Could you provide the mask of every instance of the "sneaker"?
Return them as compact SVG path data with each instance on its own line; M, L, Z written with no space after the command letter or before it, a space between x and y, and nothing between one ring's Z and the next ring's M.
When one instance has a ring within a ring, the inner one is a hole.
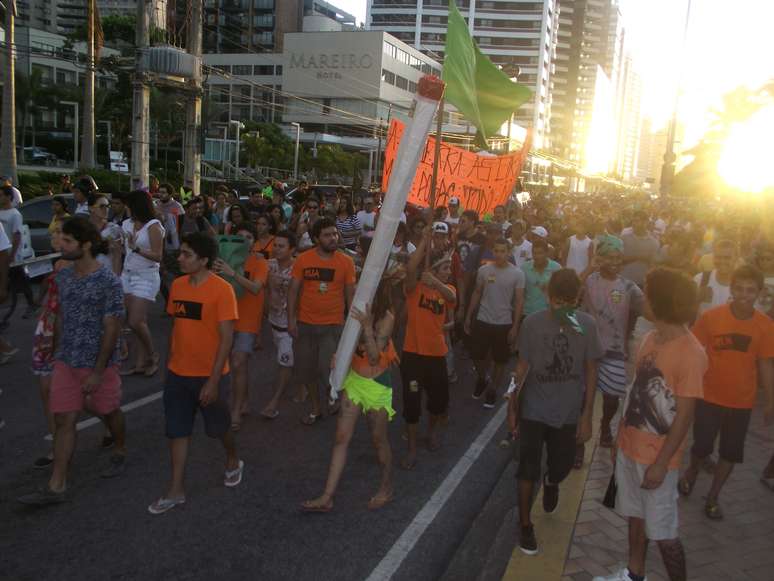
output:
M48 486L38 489L36 492L19 497L17 501L23 504L37 506L44 506L61 503L67 501L66 491L58 492L53 491Z
M483 407L487 409L491 409L495 407L496 401L496 393L492 388L486 391L485 399Z
M473 399L480 399L482 395L486 389L487 385L486 379L478 379L474 390L472 395Z
M114 444L114 438L111 436L104 436L101 442L101 446L103 449L107 449L111 448Z
M103 478L113 478L122 475L125 471L125 456L121 454L113 454L110 459L110 465L99 475Z
M245 464L243 460L239 460L238 468L231 470L226 470L224 477L224 485L227 487L236 487L241 483Z
M535 555L538 551L538 545L534 531L534 527L531 523L530 525L521 527L520 544L520 548L526 555Z
M628 568L624 567L624 568L610 575L606 576L594 576L593 581L632 581ZM647 581L646 575L643 579L643 581Z
M458 376L456 372L451 372L453 373L449 374L449 378L448 379L449 383L457 383L458 381Z
M552 514L557 508L559 497L559 484L549 485L547 482L547 474L543 480L543 509L546 514Z

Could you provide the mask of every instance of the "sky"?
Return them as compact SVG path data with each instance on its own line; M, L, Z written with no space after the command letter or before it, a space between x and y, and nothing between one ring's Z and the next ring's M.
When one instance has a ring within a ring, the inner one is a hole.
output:
M643 80L642 113L652 118L657 127L668 123L675 100L677 81L682 67L679 119L684 129L684 149L695 144L707 128L712 116L711 110L718 105L723 94L742 84L756 86L774 76L774 35L770 29L774 18L774 3L770 0L693 0L684 57L681 61L683 31L688 0L619 0L625 26L627 43ZM359 23L365 20L367 0L332 0L333 4L356 16Z

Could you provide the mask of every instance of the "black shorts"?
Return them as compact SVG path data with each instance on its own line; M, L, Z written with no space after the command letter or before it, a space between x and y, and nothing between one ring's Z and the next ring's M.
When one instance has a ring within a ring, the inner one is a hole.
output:
M205 426L205 431L208 436L214 438L221 438L230 429L231 419L228 403L229 399L229 376L225 375L220 379L217 400L204 407L200 406L199 399L200 391L209 378L205 377L195 377L179 376L168 369L163 396L165 414L166 436L171 439L187 437L191 436L197 410L201 410Z
M471 358L477 361L485 361L491 352L494 363L502 365L508 362L510 355L510 346L508 342L508 334L513 325L508 324L501 325L492 324L476 320L472 329Z
M567 424L558 428L552 427L542 422L522 418L519 423L520 429L520 452L517 479L539 481L541 477L542 467L542 451L545 443L547 456L548 479L553 484L560 484L570 472L575 459L577 424Z
M742 463L744 458L744 447L752 410L748 409L731 408L704 401L699 399L696 403L693 429L694 441L692 449L692 454L699 458L705 458L713 452L716 437L720 434L719 453L720 458L731 463Z
M422 392L426 393L426 409L430 415L444 415L448 409L449 395L449 385L445 357L426 356L408 352L404 352L401 357L401 376L403 399L403 417L408 424L417 424L421 416L421 406Z

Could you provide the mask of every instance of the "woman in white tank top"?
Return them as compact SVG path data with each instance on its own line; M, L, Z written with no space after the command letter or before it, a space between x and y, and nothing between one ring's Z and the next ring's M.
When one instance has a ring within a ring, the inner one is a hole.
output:
M159 366L159 356L154 347L147 321L147 312L150 305L154 303L160 287L159 267L163 256L163 247L165 232L163 227L155 215L155 210L149 194L143 191L133 191L127 198L127 205L131 212L132 218L125 220L122 226L125 234L126 246L126 255L121 279L125 296L128 323L135 335L134 350L134 365L123 371L122 375L143 374L149 377L155 374Z

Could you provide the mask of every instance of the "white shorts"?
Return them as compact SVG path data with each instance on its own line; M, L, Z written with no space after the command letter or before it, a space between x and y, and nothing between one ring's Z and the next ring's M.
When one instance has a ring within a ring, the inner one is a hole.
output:
M654 541L678 539L678 487L679 469L669 469L661 486L656 489L648 490L641 488L642 483L647 466L638 463L626 456L619 450L617 454L615 473L617 486L616 511L623 517L644 519L647 538Z
M273 327L272 330L273 341L277 350L277 362L282 367L288 367L292 368L294 365L293 342L293 337L286 331L280 331Z
M160 276L158 271L154 270L148 271L124 271L121 276L121 280L123 289L125 295L130 295L147 300L154 303L160 288Z

